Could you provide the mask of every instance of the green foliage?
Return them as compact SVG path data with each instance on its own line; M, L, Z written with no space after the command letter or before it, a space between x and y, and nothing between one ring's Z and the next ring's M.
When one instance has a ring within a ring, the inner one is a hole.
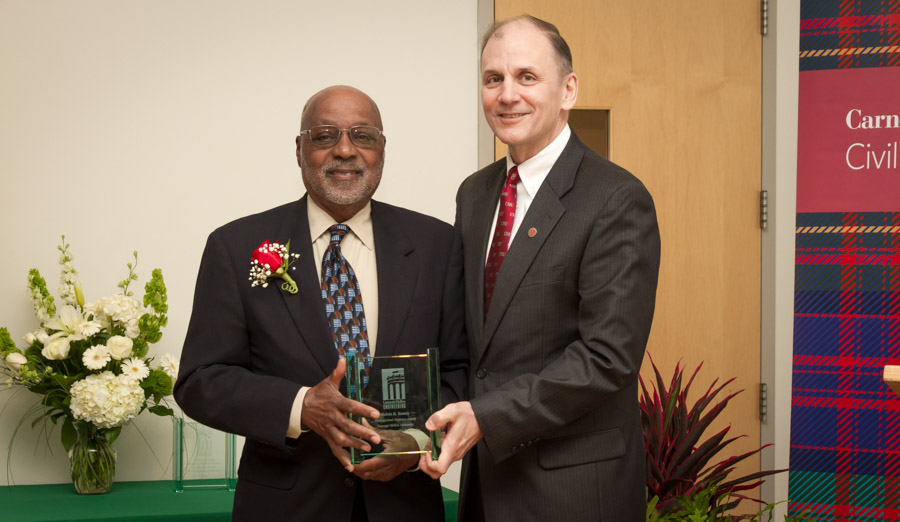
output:
M167 292L161 270L157 268L152 271L152 279L145 284L145 294L143 300L144 306L149 306L158 314L163 315L168 312L167 299Z
M19 352L8 331L6 327L0 327L0 354L4 359L10 353Z
M686 496L680 496L676 498L676 506L664 513L658 511L659 496L653 496L648 503L646 522L736 522L740 521L763 522L771 522L774 517L774 510L778 503L765 505L762 509L755 513L738 515L728 513L726 506L730 504L730 499L720 494L715 484L711 484L701 490L697 490ZM785 515L784 522L808 522L809 518L809 510L796 515Z
M56 310L54 300L47 289L46 281L40 274L39 270L34 268L29 271L28 282L28 286L32 293L36 313L40 316L39 309L44 310L49 317L54 317Z
M128 290L131 282L137 280L138 277L135 271L138 263L138 251L133 251L134 262L127 263L127 267L129 272L125 279L124 279L117 284L118 288L122 289L122 294L126 296L131 296L134 294Z
M689 502L707 506L706 514L720 507L725 511L733 510L742 500L755 500L740 493L760 486L762 478L784 470L763 471L735 478L730 476L735 464L759 452L767 446L710 464L711 460L738 437L726 438L729 426L702 441L706 430L738 392L729 394L715 403L716 396L735 379L730 379L719 385L717 378L693 404L688 404L687 397L694 379L702 366L698 366L685 384L682 367L677 365L668 388L651 357L656 380L651 393L641 377L641 393L640 397L647 464L646 475L648 494L657 498L656 509L661 517L676 511L690 517L684 510L685 498Z
M150 412L160 416L174 416L174 412L173 409L167 407L162 405L156 405L149 408L148 409Z
M141 381L140 385L144 390L145 396L149 399L152 397L154 403L160 403L165 396L172 394L174 382L172 378L162 370L157 368L150 371L149 375Z
M61 265L67 262L70 262L74 259L69 250L70 245L65 242L65 237L63 234L61 237L61 244L56 247L60 252L60 257L59 264Z
M148 351L148 345L158 342L162 337L161 329L167 325L167 292L161 269L153 269L151 280L146 283L143 303L145 307L149 306L155 313L154 314L146 313L140 318L138 323L140 334L136 340L134 350L138 356L143 357Z
M69 452L72 448L77 438L77 432L75 428L71 416L66 416L61 429L61 441L66 452Z

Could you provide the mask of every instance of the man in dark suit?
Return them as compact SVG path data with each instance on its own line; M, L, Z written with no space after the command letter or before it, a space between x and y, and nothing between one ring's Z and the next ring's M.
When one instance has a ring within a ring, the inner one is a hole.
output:
M415 469L418 455L379 457L352 466L346 447L366 450L383 440L379 432L348 420L350 412L374 418L380 414L375 409L343 397L338 389L347 364L340 355L352 350L362 355L395 355L423 353L427 347L440 346L443 401L449 403L463 398L467 368L463 308L461 247L452 227L435 219L370 199L381 178L385 145L379 109L367 95L351 87L335 86L315 94L304 107L296 152L308 194L299 200L225 225L210 234L199 271L192 316L184 347L174 397L188 415L214 428L245 436L233 513L235 520L322 520L333 521L444 520L440 483ZM291 253L278 273L279 246L259 247L266 240L289 246ZM332 272L331 263L345 260L342 278ZM251 272L251 256L257 251L260 262Z
M420 460L420 465L435 477L445 472L449 463L464 456L460 505L461 520L516 521L521 520L631 522L645 520L645 465L637 382L653 315L660 251L657 221L651 196L637 179L584 146L566 124L576 100L578 84L568 46L553 25L528 15L499 23L486 35L482 52L482 99L485 116L496 136L509 146L507 157L471 175L462 183L457 196L456 226L463 237L466 290L466 318L472 376L469 387L470 401L452 404L431 416L428 429L448 428L439 461Z

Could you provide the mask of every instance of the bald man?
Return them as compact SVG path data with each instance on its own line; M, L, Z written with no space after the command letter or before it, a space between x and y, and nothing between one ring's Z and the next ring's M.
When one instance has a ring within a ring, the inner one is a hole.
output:
M174 395L186 414L210 426L246 437L233 509L233 520L325 520L329 521L444 520L440 483L416 469L418 455L379 457L352 466L346 447L366 450L381 441L378 432L347 419L350 412L376 419L378 410L343 397L338 390L346 368L342 356L348 349L375 355L418 354L433 346L440 346L443 401L447 403L461 400L466 385L467 359L464 322L461 246L453 227L434 218L372 200L382 175L386 140L378 107L367 94L348 86L332 86L313 95L304 108L295 150L307 193L297 201L223 225L209 236L199 271L190 323ZM362 309L352 326L361 337L352 347L332 329L324 290L327 268L339 251L355 276ZM291 263L285 280L250 274L251 257L266 240L290 245Z

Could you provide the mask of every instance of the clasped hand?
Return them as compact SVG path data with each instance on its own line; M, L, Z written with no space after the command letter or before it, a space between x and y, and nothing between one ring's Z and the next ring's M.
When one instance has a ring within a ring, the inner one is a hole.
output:
M446 473L452 463L461 459L478 441L482 439L483 435L470 403L466 401L460 401L449 405L434 413L426 422L426 428L432 431L440 429L446 432L442 439L441 450L438 460L432 461L431 454L423 454L419 459L419 468L431 477L436 479Z
M309 389L304 397L301 415L303 425L315 432L325 440L334 455L348 472L356 473L361 479L387 481L415 465L416 455L394 455L372 458L358 465L353 465L347 448L355 448L364 452L370 451L373 445L384 444L385 450L401 451L410 444L416 447L415 438L401 432L374 429L367 422L357 423L349 418L347 414L354 414L373 419L380 418L380 412L374 408L348 398L340 393L339 387L346 371L346 359L340 358L336 367L331 374L315 386Z

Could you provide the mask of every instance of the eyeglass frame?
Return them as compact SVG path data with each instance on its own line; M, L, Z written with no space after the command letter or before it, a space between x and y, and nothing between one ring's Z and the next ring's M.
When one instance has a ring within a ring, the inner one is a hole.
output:
M379 138L383 138L382 144L386 141L386 137L383 131L372 125L355 125L348 128L341 128L336 125L316 125L308 129L299 131L298 139L302 139L303 135L310 135L310 142L315 148L323 150L331 148L338 144L345 132L352 145L368 150L371 150L377 147L379 143L377 142L371 146L363 145L356 143L350 132L354 129L363 128L369 128L374 129L377 133ZM338 135L336 140L333 144L325 146L317 145L312 139L311 130L318 127L326 127L338 130Z

